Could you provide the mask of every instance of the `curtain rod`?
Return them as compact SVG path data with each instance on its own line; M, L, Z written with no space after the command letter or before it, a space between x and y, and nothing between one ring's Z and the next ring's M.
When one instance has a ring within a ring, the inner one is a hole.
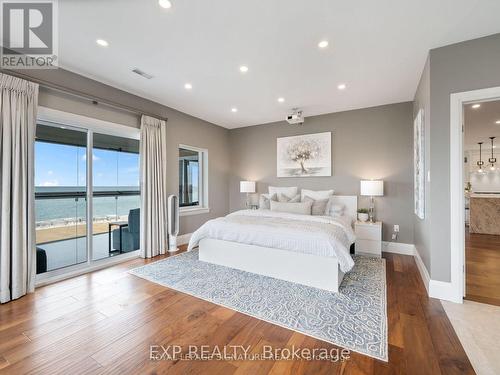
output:
M139 115L145 115L156 118L161 120L168 121L168 118L160 116L156 114L145 112L133 107L122 104L117 103L113 101L86 94L72 89L37 78L34 78L30 76L16 71L8 70L5 69L1 72L23 79L33 82L50 89L74 96L79 98L88 100L95 104L102 104L119 109Z

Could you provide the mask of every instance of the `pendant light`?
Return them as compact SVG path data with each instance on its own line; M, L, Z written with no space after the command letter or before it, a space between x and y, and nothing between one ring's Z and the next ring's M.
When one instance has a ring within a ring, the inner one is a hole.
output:
M478 142L479 146L479 153L480 158L478 162L477 161L478 169L478 173L483 173L483 169L482 168L484 164L484 162L482 160L482 146L483 142Z
M495 157L494 156L494 139L497 137L489 137L491 141L491 158L489 158L490 168L491 171L493 171L496 169L495 166L496 161L497 161Z

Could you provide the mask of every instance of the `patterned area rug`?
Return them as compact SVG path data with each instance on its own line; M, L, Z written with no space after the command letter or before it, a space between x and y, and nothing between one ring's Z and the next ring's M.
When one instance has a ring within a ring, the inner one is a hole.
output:
M278 325L374 358L387 361L387 321L385 259L354 256L355 266L344 278L338 294L277 279L204 262L198 260L198 251L194 250L140 267L130 271L134 275L176 290Z

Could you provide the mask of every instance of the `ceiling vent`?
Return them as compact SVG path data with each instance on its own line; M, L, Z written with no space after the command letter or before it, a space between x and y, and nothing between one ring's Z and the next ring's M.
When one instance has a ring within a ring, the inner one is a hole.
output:
M152 79L153 77L153 76L137 68L136 68L131 71L143 77L144 78L148 79Z

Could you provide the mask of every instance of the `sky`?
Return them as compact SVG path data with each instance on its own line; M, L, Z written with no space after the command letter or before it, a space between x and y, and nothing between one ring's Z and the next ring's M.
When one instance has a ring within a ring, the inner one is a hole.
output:
M36 141L35 144L35 186L86 186L86 148L82 147L56 144ZM139 186L139 155L130 153L106 150L94 149L93 160L93 164L94 186Z

